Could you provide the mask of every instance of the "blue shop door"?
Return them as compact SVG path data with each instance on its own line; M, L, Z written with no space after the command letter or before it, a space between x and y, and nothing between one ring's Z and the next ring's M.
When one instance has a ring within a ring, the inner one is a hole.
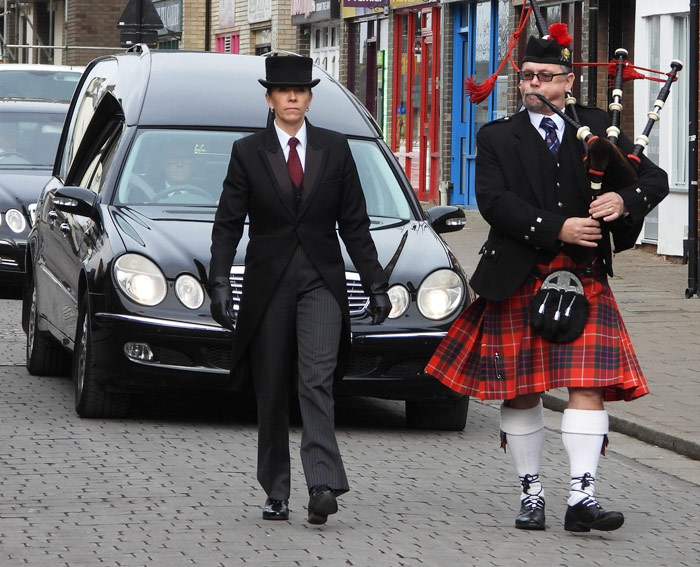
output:
M477 209L474 187L474 167L476 147L476 134L482 125L506 114L508 74L509 67L505 66L497 78L493 91L488 98L479 104L472 104L466 97L464 87L466 78L473 76L477 83L482 83L495 72L507 49L509 33L507 23L510 0L488 0L483 2L463 4L455 10L453 46L453 79L451 165L451 182L450 203L472 209ZM499 18L505 20L499 26Z

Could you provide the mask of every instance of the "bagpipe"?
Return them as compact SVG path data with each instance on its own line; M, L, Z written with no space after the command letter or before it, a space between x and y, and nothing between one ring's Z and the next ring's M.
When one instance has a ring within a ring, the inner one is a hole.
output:
M571 93L566 93L566 112L554 105L540 93L536 95L539 99L575 129L577 138L584 146L584 163L590 183L591 198L595 199L600 193L610 189L628 186L635 183L642 155L649 142L649 134L660 117L660 113L668 97L672 83L676 81L678 73L683 67L682 61L673 60L670 65L671 69L663 79L643 75L634 69L638 69L663 75L661 71L638 67L629 63L627 50L620 48L615 51L614 59L607 63L576 63L572 65L606 65L612 88L612 100L608 106L611 122L604 137L593 134L588 126L581 124L576 113L576 100ZM636 137L633 150L626 156L617 144L620 133L620 121L623 108L623 82L636 79L646 79L663 82L652 108L647 114L648 119L642 133ZM529 0L529 8L523 3L518 26L509 41L508 52L495 73L481 84L477 84L472 77L465 80L465 91L471 102L478 104L487 98L498 75L508 60L519 71L512 57L512 51L525 27L529 16L533 13L540 36L555 39L564 49L572 41L564 24L554 24L547 28L536 0Z
M571 116L554 105L544 95L536 94L538 98L576 130L576 137L584 144L584 163L590 183L592 200L610 188L619 188L634 184L637 180L637 170L641 162L641 156L649 142L649 135L653 127L660 118L660 113L670 92L671 85L677 78L677 74L683 67L681 60L673 60L670 65L672 70L667 73L667 78L657 96L652 110L647 113L648 120L642 133L635 138L635 144L631 153L625 155L617 144L620 131L620 119L622 108L622 71L627 51L621 48L616 51L616 58L620 61L614 83L611 102L608 108L611 115L611 125L606 129L607 138L594 135L588 126L581 125L577 119L575 109L576 99L569 93L566 99L566 104Z

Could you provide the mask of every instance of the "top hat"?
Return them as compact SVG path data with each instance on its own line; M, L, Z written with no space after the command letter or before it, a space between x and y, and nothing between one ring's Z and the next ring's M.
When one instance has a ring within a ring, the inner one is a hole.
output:
M313 61L310 57L296 56L292 55L286 56L279 55L275 56L269 56L265 58L266 79L258 79L261 85L268 89L275 87L289 86L306 87L315 87L320 81L320 79L312 79L312 73Z
M552 24L549 28L550 35L540 38L533 36L529 37L526 47L523 62L528 62L563 65L572 68L572 54L569 48L572 39L567 30L566 24L559 23L557 24Z

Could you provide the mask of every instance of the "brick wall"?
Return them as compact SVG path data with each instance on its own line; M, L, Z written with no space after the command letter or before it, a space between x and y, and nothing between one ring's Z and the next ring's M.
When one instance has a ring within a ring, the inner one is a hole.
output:
M81 46L118 48L120 46L119 31L116 27L119 19L127 4L127 0L70 0L67 4L67 10L65 26L65 42L67 46ZM115 53L115 49L100 50L68 49L65 54L64 63L71 65L85 65L98 56Z
M390 15L389 18L387 50L386 54L388 67L386 88L387 106L387 126L384 135L384 139L391 149L393 133L393 124L392 122L395 110L394 102L393 98L394 94L394 77L398 66L395 61L396 55L394 47L395 36L394 33L394 23L393 15Z
M296 47L296 43L297 27L291 24L291 2L287 0L278 0L272 2L272 16L271 20L272 38L272 50L278 50L295 51Z
M297 52L308 51L308 40L300 36L297 26L293 26L291 22L291 2L287 1L272 0L271 7L271 16L269 20L249 23L249 0L235 0L235 22L233 27L227 28L220 28L218 22L218 7L216 2L212 2L212 35L227 33L238 33L240 41L240 54L255 54L256 44L261 43L263 35L269 38L272 50L281 50ZM214 37L212 37L212 47L214 44Z
M442 59L442 68L440 77L441 107L442 105L439 143L441 182L450 182L452 161L451 156L452 128L452 109L453 73L454 21L455 4L448 3L442 6L442 47L441 51ZM454 158L460 160L459 155Z
M187 0L183 2L182 29L182 35L180 45L180 49L201 51L205 49L206 41L206 5L205 0ZM210 45L215 46L214 38L210 38Z

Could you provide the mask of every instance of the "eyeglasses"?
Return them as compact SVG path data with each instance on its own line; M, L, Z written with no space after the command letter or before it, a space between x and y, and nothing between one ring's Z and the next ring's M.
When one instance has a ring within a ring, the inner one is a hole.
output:
M568 72L555 73L545 72L541 72L537 73L527 70L525 71L519 71L518 74L519 79L523 81L531 81L535 77L537 77L539 82L551 82L554 77L562 75L568 75Z

